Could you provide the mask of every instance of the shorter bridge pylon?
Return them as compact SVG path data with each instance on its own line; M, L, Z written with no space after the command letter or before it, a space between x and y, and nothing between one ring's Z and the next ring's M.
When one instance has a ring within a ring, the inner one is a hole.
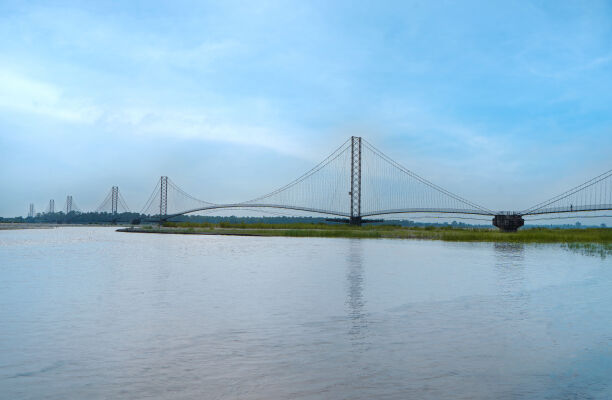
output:
M159 217L160 221L159 222L161 226L162 221L166 220L168 204L168 176L161 176L160 181L160 204Z

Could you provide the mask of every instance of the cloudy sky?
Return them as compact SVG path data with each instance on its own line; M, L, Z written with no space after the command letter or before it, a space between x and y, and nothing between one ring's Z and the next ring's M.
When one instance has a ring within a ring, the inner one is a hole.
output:
M275 189L311 168L351 135L361 135L407 168L489 209L524 209L612 168L612 7L610 2L404 1L393 2L317 1L224 1L45 2L4 1L0 2L0 177L3 187L0 216L25 215L31 201L40 212L52 197L60 207L69 193L82 210L97 207L112 185L118 185L131 208L139 211L161 174L169 176L189 193L206 200L220 202L245 200Z

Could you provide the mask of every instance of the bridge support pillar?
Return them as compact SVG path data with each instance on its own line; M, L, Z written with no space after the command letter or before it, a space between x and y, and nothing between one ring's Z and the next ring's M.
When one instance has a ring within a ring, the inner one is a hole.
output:
M118 214L117 213L118 207L118 195L119 191L117 186L113 186L111 190L111 213L114 215Z
M167 199L168 179L167 175L160 178L160 208L159 217L160 219L159 224L161 225L164 220L167 213Z
M524 220L521 215L517 214L499 214L495 215L492 221L493 225L499 228L503 232L516 232L518 228L522 227L524 224Z
M362 148L361 143L361 137L351 136L351 179L349 196L350 194L350 225L361 225L361 152Z
M66 204L66 215L68 214L72 211L72 207L73 199L71 195L67 195Z

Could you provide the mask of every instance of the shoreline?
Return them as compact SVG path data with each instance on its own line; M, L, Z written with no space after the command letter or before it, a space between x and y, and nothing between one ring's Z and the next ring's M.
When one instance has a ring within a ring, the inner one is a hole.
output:
M120 228L116 230L116 232L131 233L138 233L161 234L200 235L217 236L256 236L263 237L267 236L272 237L272 235L268 235L246 232L219 232L211 231L213 232L199 231L183 231L153 228L154 229L148 229L132 228L128 227L126 228Z
M0 223L0 231L5 230L15 230L38 229L52 229L60 227L129 227L129 225L125 225L123 224L119 225L105 224L67 224L45 223Z

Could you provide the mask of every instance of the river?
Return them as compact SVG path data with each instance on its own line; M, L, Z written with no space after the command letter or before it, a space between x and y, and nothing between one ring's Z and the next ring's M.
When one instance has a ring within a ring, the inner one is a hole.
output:
M612 259L575 253L556 245L529 245L402 240L201 236L118 233L112 228L67 227L63 228L0 231L0 398L14 399L514 399L611 399L612 391Z

